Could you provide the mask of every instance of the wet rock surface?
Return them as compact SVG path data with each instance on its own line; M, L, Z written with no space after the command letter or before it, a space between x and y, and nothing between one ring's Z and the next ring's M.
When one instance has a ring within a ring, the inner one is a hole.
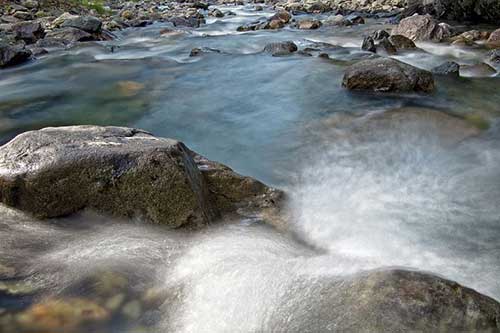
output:
M192 152L179 141L157 138L140 130L112 127L79 126L73 127L51 128L24 133L0 148L0 163L2 172L0 176L0 199L3 203L42 218L64 216L86 208L118 217L137 218L174 228L185 225L202 225L213 221L223 212L233 212L239 208L249 208L270 207L278 204L280 193L250 178L240 176L221 164L209 161Z
M348 89L353 90L370 90L380 92L432 92L434 89L434 81L431 73L393 59L379 58L380 59L365 60L357 63L347 68L344 76L342 85Z
M289 293L279 308L285 311L273 319L273 328L287 328L285 330L313 332L324 330L325 327L331 327L325 331L377 331L404 332L413 330L426 331L486 331L499 329L500 304L491 299L451 281L427 274L401 270L382 270L331 281L323 280L316 284L310 284L309 281L299 282ZM314 301L304 302L294 299L294 288L304 288Z

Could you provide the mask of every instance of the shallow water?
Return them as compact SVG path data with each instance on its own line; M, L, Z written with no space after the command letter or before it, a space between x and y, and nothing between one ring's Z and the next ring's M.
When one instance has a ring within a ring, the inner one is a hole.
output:
M159 291L161 302L122 323L123 313L112 318L109 330L172 329L179 331L251 331L275 329L273 321L285 294L305 281L315 286L319 277L336 277L374 268L397 266L433 272L500 300L500 209L498 205L500 196L500 77L437 78L437 91L430 95L386 95L347 92L340 85L345 65L370 55L359 50L363 33L384 27L379 21L351 28L327 28L314 31L283 30L236 33L237 26L273 14L269 11L255 12L249 7L221 7L236 12L238 16L208 21L206 26L177 35L159 35L164 25L125 30L117 41L86 44L70 50L57 51L30 64L0 72L0 139L5 142L20 132L41 127L74 124L122 125L143 128L157 135L180 139L195 151L233 167L237 171L284 189L291 196L286 209L297 241L255 221L235 221L193 235L159 229L131 221L110 221L90 214L54 222L39 222L5 209L0 227L0 253L5 265L14 265L37 295L65 295L93 297L102 301L124 292L128 301L143 298L149 289ZM484 60L485 52L480 49L460 49L444 45L418 44L424 51L403 54L396 58L426 69L448 60L471 63ZM304 56L274 57L260 52L268 42L293 39L302 49L315 41L338 45L327 50L332 60ZM92 279L112 271L126 279L125 287L99 294ZM0 308L24 308L33 300L1 297ZM209 47L222 51L189 58L193 47ZM306 290L296 290L294 297L309 303L311 294ZM384 116L398 108L403 115L403 121Z

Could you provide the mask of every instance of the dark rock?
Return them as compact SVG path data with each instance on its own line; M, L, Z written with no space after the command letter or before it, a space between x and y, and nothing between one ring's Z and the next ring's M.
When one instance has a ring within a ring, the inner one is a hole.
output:
M128 25L131 27L145 27L149 25L153 24L153 22L149 20L145 20L136 19L128 21Z
M77 16L79 17L70 18L66 19L60 26L64 28L67 27L76 28L92 34L100 32L102 27L102 22L98 18L91 16Z
M397 50L395 46L390 42L388 38L383 38L377 45L377 51L382 50L389 55L392 55L397 54Z
M71 41L63 39L58 38L46 37L46 38L38 40L35 45L35 47L42 48L64 48L70 45Z
M199 2L195 2L192 6L192 8L200 9L204 10L208 10L209 6L207 3Z
M444 24L440 24L433 18L429 15L416 15L404 19L392 30L392 35L402 35L414 41L424 40L441 41L452 36L449 30L449 26Z
M500 19L500 2L496 0L419 0L410 0L408 6L408 7L401 15L404 17L410 16L416 13L423 14L430 14L441 19L461 21L481 22L498 23Z
M489 61L496 63L500 63L500 49L498 49L491 51L489 54Z
M218 163L210 161L191 151L181 142L170 139L157 138L141 130L117 127L73 126L71 127L49 128L23 133L0 148L0 201L7 205L32 214L41 219L68 215L86 208L114 216L128 218L138 217L150 222L161 224L174 228L186 225L197 226L216 220L220 213L247 210L274 209L282 193L269 188L256 180L238 175L229 168Z
M17 18L17 19L25 21L34 19L33 18L33 15L31 13L22 11L16 11L13 15L13 17Z
M355 14L351 14L346 17L346 19L352 23L353 25L360 24L365 24L365 21L363 17L359 15Z
M31 45L26 48L31 51L33 56L36 57L47 54L48 52L45 48L41 48L34 45Z
M31 51L28 50L23 47L18 46L14 45L0 44L0 68L3 68L18 65L28 61L32 55Z
M414 42L410 39L404 36L400 35L393 35L388 38L388 39L391 44L397 49L399 50L403 49L416 49L416 46Z
M57 29L46 34L46 38L59 40L66 44L72 43L76 42L91 41L95 39L95 37L89 33L79 29L71 27L67 27L65 28Z
M16 39L24 40L27 44L35 43L39 39L43 38L45 36L45 32L42 26L39 22L27 22L23 22L12 25L12 30Z
M378 30L374 32L373 32L371 36L375 41L383 40L381 39L385 38L389 38L390 36L390 35L387 31L383 30Z
M0 20L5 23L9 23L14 24L12 23L17 23L21 20L13 16L7 15L5 15L0 17Z
M224 13L220 10L219 9L215 9L211 11L210 11L209 15L210 15L214 17L220 18L224 17Z
M393 269L391 270L372 271L339 278L323 277L313 281L309 278L298 278L276 307L279 311L273 312L268 331L301 332L322 332L331 330L337 332L495 332L500 330L500 303L471 289L462 286L452 281L428 274L404 270ZM298 291L303 295L307 295L307 299L295 296Z
M173 25L177 27L181 26L193 28L199 28L202 23L206 22L202 19L194 17L187 18L183 17L175 17L170 19L170 22L174 24Z
M368 36L364 38L361 49L366 51L375 53L376 52L376 48L374 40L371 36Z
M439 75L446 75L459 76L460 66L459 64L455 62L450 61L442 64L432 69L432 73Z
M387 58L379 58L361 61L347 68L344 76L342 85L348 89L353 90L370 90L380 92L430 92L434 90L434 80L431 73L393 59Z
M221 51L217 49L205 47L201 47L203 48L193 48L190 53L190 57L193 57L198 56L204 53L220 53Z
M264 52L271 53L273 57L274 56L282 56L292 54L292 53L297 51L298 49L297 45L291 41L285 41L283 42L278 42L267 44L264 49Z

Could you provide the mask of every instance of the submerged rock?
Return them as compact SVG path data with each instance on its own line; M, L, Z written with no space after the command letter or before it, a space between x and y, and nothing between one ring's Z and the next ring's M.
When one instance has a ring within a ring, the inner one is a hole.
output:
M285 41L283 42L278 42L270 43L265 46L264 51L265 52L272 54L272 56L282 56L292 54L292 53L297 51L298 49L297 45L291 41Z
M40 218L48 218L68 215L86 208L114 216L128 218L139 218L174 228L185 225L198 226L213 221L222 213L230 213L240 209L259 210L277 207L281 192L270 188L251 178L241 176L221 164L209 161L189 150L183 143L171 139L157 138L141 130L117 127L73 126L71 127L49 128L23 133L0 148L0 201L7 205L30 213Z
M270 331L311 332L462 332L480 331L491 332L500 330L500 304L494 300L475 291L443 278L423 273L396 269L392 270L373 271L336 279L321 278L312 283L308 280L300 280L284 295L283 300L276 308L272 316ZM306 300L294 296L297 290L308 296Z
M33 305L25 311L17 316L18 323L25 329L40 331L54 331L58 332L62 331L67 332L79 329L86 325L93 325L102 323L110 318L110 314L108 310L93 302L82 298L75 298L57 299L49 299Z
M457 63L452 61L448 61L432 69L432 73L439 75L448 75L459 76L460 69L460 65Z
M417 92L430 92L434 90L434 80L430 72L420 69L393 59L382 58L361 61L348 67L343 79L343 86L352 90L369 90L381 92L408 92L412 91Z
M464 65L460 66L460 75L468 77L488 77L493 75L497 73L495 69L491 66L485 63L477 63L479 64L468 65Z

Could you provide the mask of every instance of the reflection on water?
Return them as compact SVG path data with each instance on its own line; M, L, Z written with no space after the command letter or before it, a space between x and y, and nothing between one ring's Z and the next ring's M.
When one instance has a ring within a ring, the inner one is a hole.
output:
M0 82L0 138L3 143L22 131L47 126L74 124L125 125L143 128L157 135L178 138L209 158L227 163L240 172L284 188L290 195L287 212L301 244L258 223L229 223L194 234L168 231L127 221L113 221L89 215L42 223L2 207L0 226L0 326L16 332L39 321L40 329L49 330L65 321L78 324L65 330L133 332L182 331L223 331L272 329L276 309L289 289L298 288L296 282L315 284L319 277L333 277L385 266L402 266L432 271L479 290L500 300L499 207L500 187L499 78L437 78L438 91L431 95L386 95L346 92L340 85L345 64L369 55L359 51L363 33L384 27L377 22L351 28L324 28L319 31L260 31L237 34L236 27L272 13L227 7L239 15L209 20L208 24L195 31L161 35L162 25L124 31L118 41L94 43L55 53L26 66L2 71ZM399 55L398 59L428 69L448 59L466 63L483 62L484 51L421 44L422 51ZM317 41L338 45L325 50L333 60L305 56L275 57L260 53L266 43L279 40L293 40L303 48ZM223 51L189 58L191 48L208 47ZM5 311L28 309L21 318L1 314ZM308 292L297 290L296 295L308 305ZM44 299L40 307L29 306Z

